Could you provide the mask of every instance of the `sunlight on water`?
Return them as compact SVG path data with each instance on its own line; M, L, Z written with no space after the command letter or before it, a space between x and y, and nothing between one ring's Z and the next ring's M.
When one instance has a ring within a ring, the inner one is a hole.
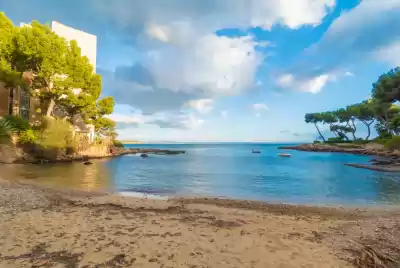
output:
M282 158L277 155L283 150L277 150L278 144L227 144L167 145L137 145L133 147L148 147L186 150L188 154L171 156L153 155L145 159L135 155L93 161L93 165L86 166L81 163L50 165L0 165L0 175L5 178L20 177L60 188L76 188L84 190L118 192L126 196L130 196L163 199L176 196L220 197L290 203L317 204L369 205L376 204L400 204L400 176L396 173L381 173L344 166L344 163L368 163L371 157L343 154L303 152L291 151L292 158ZM256 147L261 150L261 154L252 154L251 150Z

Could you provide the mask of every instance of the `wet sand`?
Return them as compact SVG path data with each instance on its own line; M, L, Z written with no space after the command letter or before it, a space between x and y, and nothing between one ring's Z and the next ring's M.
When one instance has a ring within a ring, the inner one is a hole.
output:
M369 248L374 256L386 255L394 261L386 260L388 267L398 267L394 262L400 259L400 209L358 209L326 208L267 204L256 202L210 199L149 200L77 191L61 191L15 181L0 181L0 267L223 267L317 267L356 267L356 261L365 261L357 267L367 267Z

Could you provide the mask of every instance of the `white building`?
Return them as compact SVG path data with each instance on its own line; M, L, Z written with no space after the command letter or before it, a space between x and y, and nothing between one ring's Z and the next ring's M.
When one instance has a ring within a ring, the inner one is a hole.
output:
M60 36L64 38L69 41L75 40L80 48L82 55L88 57L89 61L93 66L96 73L96 68L97 46L97 36L78 30L60 23L53 20L51 24L51 29Z

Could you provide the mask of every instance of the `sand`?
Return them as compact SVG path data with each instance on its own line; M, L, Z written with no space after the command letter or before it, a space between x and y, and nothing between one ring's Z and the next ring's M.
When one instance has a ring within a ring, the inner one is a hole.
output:
M74 191L62 191L19 182L0 181L0 267L193 267L253 267L274 268L305 267L312 268L355 267L354 262L359 259L361 250L368 244L395 259L399 257L400 229L399 210L362 210L276 205L242 201L207 199L151 200Z

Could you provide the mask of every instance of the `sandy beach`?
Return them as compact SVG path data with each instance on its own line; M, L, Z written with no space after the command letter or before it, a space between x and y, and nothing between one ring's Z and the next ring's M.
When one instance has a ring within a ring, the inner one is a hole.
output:
M224 267L319 267L371 267L374 258L376 264L382 259L386 266L374 267L398 267L400 242L400 210L325 208L267 204L254 202L210 199L149 200L75 191L60 191L26 183L2 180L0 184L0 267Z

